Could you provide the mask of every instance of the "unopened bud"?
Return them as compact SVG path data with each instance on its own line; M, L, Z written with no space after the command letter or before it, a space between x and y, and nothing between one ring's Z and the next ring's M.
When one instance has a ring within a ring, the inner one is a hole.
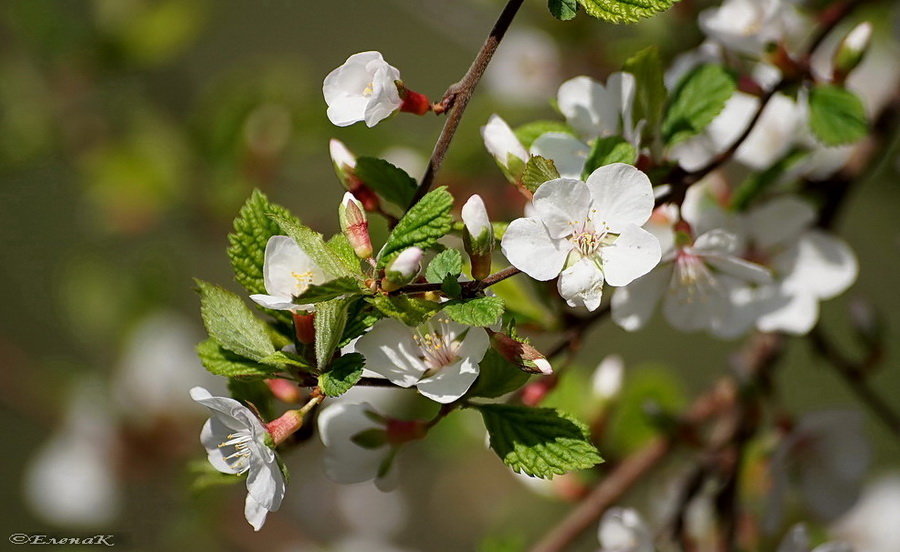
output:
M269 389L275 398L285 403L292 404L299 403L302 397L300 389L297 385L289 380L281 378L272 378L264 380Z
M623 359L618 355L607 355L600 363L595 370L592 379L592 386L594 395L607 402L617 396L620 391L622 386L624 367Z
M464 225L463 237L466 250L470 257L472 268L472 277L476 280L482 280L490 274L491 266L491 257L494 245L493 229L483 201L478 194L471 196L462 208L461 214Z
M389 292L395 290L412 282L418 275L421 270L421 265L424 253L419 247L412 247L403 251L389 263L385 270L385 276L382 282L382 289Z
M521 178L527 163L530 157L528 152L506 122L497 115L492 115L489 119L487 124L480 129L486 147L510 182L518 182Z
M400 111L419 115L423 115L432 109L432 105L427 96L409 89L400 81L395 81L402 103L399 109Z
M519 341L499 332L491 332L491 339L494 349L510 362L520 367L523 371L534 374L551 375L553 371L549 361L545 358L543 354L530 344Z
M336 139L331 139L329 143L329 149L331 158L337 175L344 186L350 189L349 181L354 175L354 170L356 166L356 158L346 147L342 142Z
M873 29L871 22L863 22L854 27L844 38L839 45L835 53L833 60L834 72L833 79L836 83L841 84L845 81L847 77L862 61L870 45Z
M371 257L373 252L368 227L368 223L362 203L354 197L352 193L346 191L339 207L339 220L341 228L357 256L363 259Z
M315 329L314 325L315 313L313 312L309 313L300 311L298 312L293 312L293 316L295 331L295 335L298 341L303 344L312 344L315 339Z

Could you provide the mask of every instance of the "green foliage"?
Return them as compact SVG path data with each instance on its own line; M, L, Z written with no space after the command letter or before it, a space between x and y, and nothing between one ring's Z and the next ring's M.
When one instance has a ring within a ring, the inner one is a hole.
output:
M319 385L327 396L336 397L341 395L347 391L360 380L365 362L365 358L359 353L352 353L342 356L335 360L330 370L320 375L319 380Z
M323 270L328 274L334 277L347 276L356 277L358 272L351 271L338 255L331 248L327 247L321 234L312 230L299 222L279 215L271 215L274 220L285 234L293 238L301 249Z
M320 371L328 365L343 335L347 320L347 316L350 300L343 298L338 298L318 304L316 310L316 314L314 322L315 332L315 353L317 365Z
M548 0L548 8L551 14L556 18L563 21L571 20L576 16L577 10L577 0Z
M472 326L489 326L495 323L504 312L504 302L500 297L492 296L486 296L472 299L464 299L452 300L442 304L443 310L450 318L459 323Z
M674 92L663 121L662 132L665 143L671 146L700 133L719 115L736 89L735 77L720 65L707 64L694 69L683 78Z
M265 324L256 318L240 297L218 286L200 280L196 280L201 296L201 315L208 334L222 347L236 354L259 362L276 351L268 335Z
M238 216L233 222L234 231L228 235L229 246L227 252L237 281L251 294L266 293L263 277L263 269L265 248L270 237L281 234L280 226L267 215L271 213L300 224L284 207L269 202L265 194L258 190L254 190L239 212Z
M614 23L633 23L652 16L671 7L677 0L577 0L587 13L594 17Z
M627 60L623 67L623 71L633 74L636 82L633 115L635 121L646 120L645 130L655 136L659 125L662 119L663 111L667 98L667 92L664 81L664 73L658 49L655 45L642 50Z
M301 305L318 303L346 295L357 295L361 293L359 281L355 278L344 276L324 283L319 285L311 285L300 295L294 298L294 302Z
M539 156L532 156L526 164L522 177L522 184L530 191L535 192L539 186L548 181L561 177L552 160Z
M461 254L458 250L452 249L447 249L436 255L426 268L425 273L426 280L431 283L442 283L447 276L458 277L462 271L462 259Z
M231 397L250 407L260 414L263 420L269 420L273 418L272 413L272 394L267 385L260 379L229 378L228 383L228 389Z
M383 268L401 252L407 248L415 246L422 249L426 249L436 244L438 240L449 232L452 226L452 218L450 213L453 203L453 197L445 187L439 187L426 195L411 208L407 212L400 220L389 236L379 255L378 262L378 267Z
M333 236L326 242L326 246L343 264L352 274L359 277L363 277L363 273L361 269L360 260L356 255L353 248L344 234L340 233Z
M540 136L548 132L556 132L574 135L573 131L566 122L550 120L537 120L518 127L514 130L515 135L526 149L531 147L534 141Z
M608 137L598 138L594 143L585 163L582 178L585 179L595 170L600 167L614 163L619 163L634 164L637 159L637 152L632 144L628 142L623 138L618 136L610 136Z
M382 318L381 312L371 306L371 304L362 297L358 297L352 301L348 307L348 319L339 346L344 346L355 338L361 336L369 328Z
M188 465L188 473L191 478L190 490L194 492L201 492L211 488L232 484L245 481L247 477L223 473L217 470L205 459L191 461Z
M384 160L370 157L359 157L354 172L363 182L386 200L403 208L409 205L413 198L417 188L417 182L403 170Z
M203 366L212 374L227 377L256 378L270 378L277 373L277 369L239 356L223 348L214 339L210 338L199 343L196 348L197 353Z
M480 363L479 375L468 395L474 397L496 398L520 388L528 381L530 375L524 372L518 367L505 359L493 349L489 349Z
M490 437L490 446L506 465L518 473L524 473L533 477L548 478L574 470L589 468L603 461L598 452L589 441L588 429L584 424L557 410L546 408L533 408L496 404L478 405Z
M422 323L429 318L440 309L441 305L435 302L417 298L410 297L406 295L391 296L387 295L377 295L368 299L383 315L397 319L409 326L416 326Z
M811 89L809 101L810 115L809 120L811 129L818 141L827 146L836 146L848 144L855 142L866 136L868 132L868 123L864 107L858 96L845 88L833 85L817 85Z

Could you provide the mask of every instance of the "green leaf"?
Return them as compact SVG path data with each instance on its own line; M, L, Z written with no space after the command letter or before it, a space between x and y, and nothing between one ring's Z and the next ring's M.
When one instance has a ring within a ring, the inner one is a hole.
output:
M801 149L794 149L769 168L761 172L752 174L748 177L735 189L729 206L736 211L743 211L750 207L753 201L779 181L791 167L809 154Z
M311 370L311 367L306 360L296 354L283 351L276 351L259 362L262 364L277 368L282 368L288 366L298 367L307 371Z
M274 353L275 349L267 333L266 325L256 318L240 297L220 287L201 280L196 280L201 296L201 315L205 326L210 336L224 348L243 357L259 361Z
M258 190L254 190L240 210L238 217L234 221L234 231L228 235L229 246L227 252L235 274L235 279L251 294L266 293L263 277L263 269L265 248L270 237L281 234L280 226L269 217L270 212L298 223L300 222L283 207L269 202L268 198Z
M506 465L518 473L524 473L533 477L548 478L575 470L589 468L603 461L598 452L589 441L589 430L584 424L565 414L550 408L532 408L497 404L477 405L490 436L490 446Z
M358 297L349 304L348 311L348 320L343 333L339 346L344 346L357 337L361 336L369 328L382 318L381 312L372 307L365 297Z
M515 135L526 149L530 148L533 142L540 136L548 132L557 132L574 135L572 128L566 123L561 121L545 120L537 120L518 127L514 130Z
M335 360L330 370L319 376L319 385L327 396L336 397L341 395L347 391L360 380L365 363L365 359L361 353L350 353Z
M450 213L453 203L453 197L445 187L439 187L426 195L410 209L400 220L389 236L379 255L378 262L378 267L383 268L402 251L413 246L426 249L434 245L438 240L449 232L452 226L452 218Z
M572 19L576 16L577 10L577 0L548 0L548 8L551 14L556 18L563 21L567 21Z
M201 492L211 488L242 482L246 482L246 477L223 473L217 470L205 459L191 461L188 465L188 472L191 478L190 490L194 492Z
M339 298L317 304L316 313L314 322L315 332L315 353L317 366L321 371L328 365L342 337L347 321L347 312L351 301L344 298Z
M667 92L664 81L664 73L657 46L651 46L642 50L627 60L622 70L635 76L635 97L633 109L633 121L646 120L645 130L655 136L662 118L663 110L667 97Z
M663 122L662 130L664 142L670 146L700 133L720 114L736 89L736 82L733 75L720 65L707 64L694 69L681 80L672 97Z
M495 323L504 312L504 303L501 298L494 296L487 296L464 300L452 300L442 304L443 310L450 318L459 323L472 326L489 326Z
M528 381L530 375L505 359L495 349L489 349L480 363L479 375L468 394L473 397L495 398L520 388Z
M349 276L353 277L357 275L346 266L339 256L326 246L323 236L295 220L288 219L282 216L273 214L272 218L279 226L284 233L295 240L300 248L323 270L332 277Z
M344 234L340 233L333 236L326 242L326 246L344 265L351 273L358 277L363 277L363 273L361 267L361 261L356 255L348 240Z
M386 316L397 319L409 326L416 326L422 323L433 315L436 311L440 309L441 305L435 302L422 299L414 298L404 295L395 296L377 295L368 299L380 312Z
M628 142L623 138L618 136L610 136L608 137L598 138L594 143L586 161L582 176L582 179L586 179L593 171L600 167L614 163L619 163L634 164L637 159L637 152L632 144Z
M417 182L403 170L384 160L371 157L358 157L355 169L356 176L360 178L363 182L386 200L405 209L412 200L417 188Z
M361 292L359 281L355 278L345 276L324 283L319 285L311 285L300 295L294 298L295 303L301 305L318 303L346 295L359 295Z
M614 23L633 23L652 16L669 8L679 0L578 0L587 13L594 17Z
M441 291L451 298L459 298L462 293L462 287L458 280L459 275L446 274L441 286Z
M537 190L540 185L550 180L556 179L560 177L559 173L552 160L539 156L532 156L527 163L522 178L522 182L527 189L533 192Z
M228 378L228 389L231 397L250 407L259 413L263 419L272 419L272 406L273 396L267 385L260 379Z
M223 348L214 339L210 338L198 344L196 350L202 364L209 372L215 375L227 377L256 378L271 378L279 371L275 368L252 361L237 355Z
M825 146L836 146L848 144L858 141L868 133L869 127L864 107L862 102L857 95L845 88L833 85L817 85L812 88L809 101L810 109L810 127L814 135Z
M462 259L461 254L458 250L452 249L448 249L441 252L435 256L426 268L425 273L426 280L431 283L443 283L446 276L450 275L454 277L458 276L462 271Z

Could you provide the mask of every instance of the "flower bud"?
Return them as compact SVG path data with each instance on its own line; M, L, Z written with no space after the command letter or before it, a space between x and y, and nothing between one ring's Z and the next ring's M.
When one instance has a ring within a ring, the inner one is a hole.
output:
M494 349L510 362L520 367L523 371L534 374L551 375L553 371L549 361L545 358L543 354L530 344L519 341L499 332L491 332L491 339Z
M264 425L271 436L274 445L276 446L282 443L289 437L302 427L303 423L304 414L300 409L287 411L278 418Z
M494 245L493 229L484 204L480 196L476 194L471 196L462 208L461 214L464 225L463 237L466 250L470 258L472 267L472 277L477 280L482 280L490 274L491 266L491 256Z
M346 191L339 207L339 220L341 228L357 256L362 259L366 259L372 256L373 251L368 229L368 224L365 212L362 203L354 197L352 193Z
M600 363L595 370L592 379L592 387L594 395L604 401L608 401L616 397L620 391L622 386L624 366L622 358L618 355L607 355Z
M298 312L292 312L294 322L295 332L295 336L300 343L308 345L313 343L315 339L315 330L314 325L315 313Z
M496 115L492 115L485 126L481 128L482 137L487 149L495 159L507 178L512 182L518 182L521 177L530 156L513 131L503 119Z
M836 83L841 84L845 81L847 77L862 61L869 47L871 40L873 28L871 22L863 22L854 27L844 38L839 45L835 53L833 60L834 72L833 79Z
M432 105L428 97L420 93L408 89L400 80L395 82L402 101L399 111L419 115L423 115L432 109Z
M349 189L350 186L349 182L351 178L355 177L356 158L347 148L342 142L336 139L331 139L329 143L329 152L337 175L343 185Z
M302 397L300 389L297 385L289 380L281 378L273 378L264 380L273 396L282 402L290 404L299 403Z
M412 282L418 275L421 269L421 264L423 257L423 251L417 247L411 247L403 251L389 263L385 270L385 276L382 282L382 289L389 292L397 289Z

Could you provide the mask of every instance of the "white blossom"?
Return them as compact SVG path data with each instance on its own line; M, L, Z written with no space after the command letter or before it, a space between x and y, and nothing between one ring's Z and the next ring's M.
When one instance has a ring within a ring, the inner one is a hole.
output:
M785 0L725 0L720 6L707 9L699 14L699 25L707 36L714 39L730 50L753 56L761 55L768 44L780 41L795 33L800 26L799 18L791 3Z
M516 180L530 157L528 152L505 121L495 113L489 119L487 124L481 128L481 135L487 149L507 176Z
M859 499L853 508L836 521L830 528L833 535L852 545L857 552L894 552L900 539L900 526L897 522L897 514L900 510L900 475L894 473L874 480L864 488Z
M383 432L386 428L385 421L369 403L358 403L339 402L324 408L319 415L317 421L320 438L326 447L324 462L326 474L333 481L343 484L350 484L373 480L378 488L384 491L393 487L395 483L394 470L389 470L393 449L386 441L361 443L358 436L367 432Z
M408 327L396 320L387 318L376 323L370 331L359 339L355 346L356 350L365 356L368 369L381 375L400 387L416 386L421 394L440 403L449 403L463 396L479 375L479 364L489 346L489 337L483 328L465 326L450 320L439 314L416 328Z
M257 532L264 523L268 512L279 510L285 491L285 482L277 460L271 435L263 424L252 411L234 399L223 397L214 397L205 388L193 387L190 393L193 399L207 408L211 414L201 432L201 442L206 449L210 464L217 470L226 474L247 474L247 496L245 504L245 517Z
M552 37L542 31L532 28L514 29L507 33L492 60L484 76L485 82L492 94L505 103L525 105L544 103L559 83L560 55L558 47Z
M480 240L489 239L493 234L493 228L483 200L479 195L474 194L466 201L461 210L461 217L467 231L473 240Z
M650 271L660 261L660 247L657 238L640 227L649 219L654 203L652 187L647 176L632 166L617 163L598 168L586 181L562 178L543 183L534 195L533 203L537 216L517 219L511 223L501 242L504 254L513 265L537 280L546 281L559 276L558 290L570 306L583 306L592 311L599 307L604 281L613 286L624 286Z
M372 127L389 116L403 104L396 82L400 80L400 72L385 61L381 53L373 50L352 55L340 66L326 76L323 86L323 93L328 107L327 114L330 121L337 126L348 126L364 120L368 127Z
M605 86L587 76L578 76L563 83L558 90L557 99L559 108L569 124L573 128L586 140L615 135L623 135L628 142L635 143L639 137L640 125L634 125L632 113L635 90L635 78L630 73L619 72L609 75Z
M770 201L752 209L743 217L744 227L749 256L771 268L775 277L772 285L762 287L758 292L758 308L760 312L756 325L761 331L782 331L795 334L804 334L811 330L818 318L820 301L830 299L846 291L858 276L858 265L855 255L846 243L827 232L813 228L816 214L812 206L800 199L792 196L785 196Z
M263 265L264 283L267 294L256 294L249 296L253 301L266 308L280 310L303 311L314 311L314 305L299 305L293 303L293 298L300 295L312 285L319 285L331 279L296 242L293 238L285 236L272 236L267 243Z
M608 510L602 517L598 530L598 536L601 546L600 552L654 552L653 537L652 533L641 517L634 509L616 507Z
M539 156L552 160L561 178L581 179L587 159L591 150L590 146L578 138L570 134L562 132L546 132L535 139L531 146L530 151L532 155Z

